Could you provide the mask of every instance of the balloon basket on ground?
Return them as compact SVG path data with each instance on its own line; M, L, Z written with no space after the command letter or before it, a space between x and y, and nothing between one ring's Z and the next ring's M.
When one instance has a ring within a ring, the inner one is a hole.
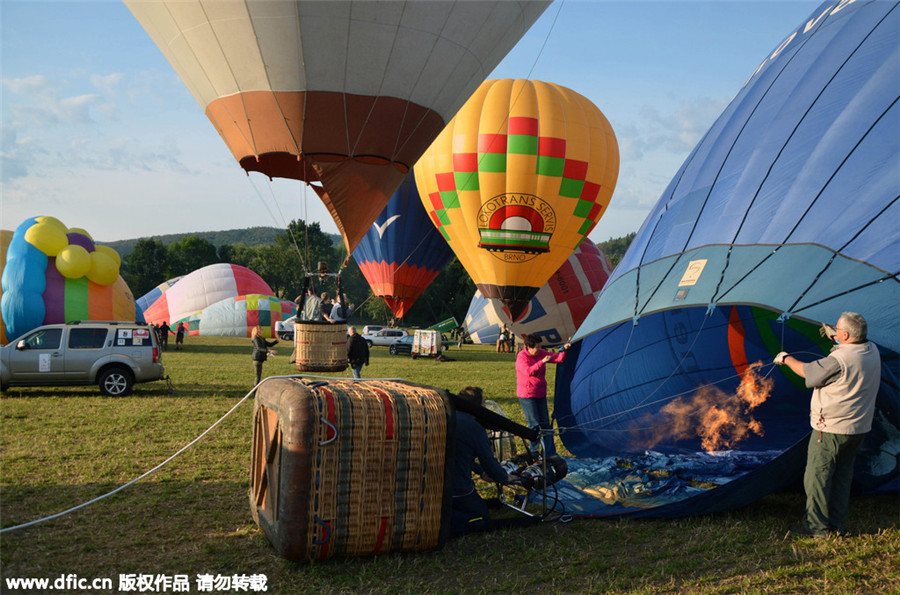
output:
M344 371L348 367L347 354L347 326L343 324L335 324L320 322L296 322L294 328L294 360L298 371L305 372L337 372Z
M393 381L308 378L269 378L258 387L255 400L249 501L254 520L265 533L279 555L292 560L315 560L340 556L371 555L402 551L425 551L441 547L449 531L450 481L447 471L452 453L453 415L448 393L434 388Z

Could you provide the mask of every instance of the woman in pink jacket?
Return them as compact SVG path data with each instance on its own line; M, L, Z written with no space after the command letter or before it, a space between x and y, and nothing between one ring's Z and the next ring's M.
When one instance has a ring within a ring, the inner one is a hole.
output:
M540 339L532 335L524 335L524 342L525 347L517 356L516 362L517 382L517 395L525 416L527 426L548 431L552 430L547 402L546 363L552 363L557 364L563 362L570 344L566 344L560 352L555 354L551 352L540 348ZM553 435L548 433L544 438L545 458L556 454ZM537 450L538 442L532 442L531 450Z

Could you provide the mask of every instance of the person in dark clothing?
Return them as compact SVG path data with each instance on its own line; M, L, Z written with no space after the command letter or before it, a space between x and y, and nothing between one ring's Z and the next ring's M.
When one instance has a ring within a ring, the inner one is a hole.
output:
M167 350L169 331L170 333L170 328L166 321L163 321L162 325L159 326L159 337L161 345L163 350Z
M183 346L184 341L185 327L183 322L179 322L177 326L176 337L176 350L181 350Z
M362 336L357 333L355 327L349 325L348 330L349 339L347 345L347 353L348 359L354 378L361 378L361 372L363 365L369 366L369 349L368 344Z
M452 476L451 538L496 528L490 517L487 503L477 492L472 476L473 472L486 481L496 482L504 485L519 482L519 478L514 474L508 474L494 456L484 427L470 414L457 410L455 414L456 422ZM482 389L475 387L466 387L458 395L477 405L484 405L484 399Z
M256 376L256 384L260 384L263 364L269 355L274 355L275 353L271 348L279 342L277 340L267 341L262 335L262 329L258 324L251 332L251 336L253 347L253 359Z

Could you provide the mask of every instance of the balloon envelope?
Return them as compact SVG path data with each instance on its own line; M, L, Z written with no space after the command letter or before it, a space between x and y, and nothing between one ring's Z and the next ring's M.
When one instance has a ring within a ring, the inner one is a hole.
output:
M410 172L352 254L375 295L382 297L397 318L402 318L421 294L453 257L453 252L436 228L432 225L419 197L413 174Z
M201 311L215 303L228 298L257 293L269 296L274 292L264 280L248 268L232 264L220 263L204 267L184 276L158 298L143 314L147 323L154 324L169 323L180 320Z
M549 2L378 2L362 1L208 2L176 0L153 2L126 0L128 7L170 62L245 170L310 182L329 209L351 252L420 155L482 80L496 66L546 8Z
M119 274L119 263L108 255L109 248L101 252L85 232L67 229L63 223L52 217L42 216L25 220L10 237L2 274L2 297L0 303L2 333L9 341L41 325L81 320L112 320L131 321L139 318L132 293ZM91 267L95 261L103 264L99 275Z
M426 209L484 296L503 300L515 320L521 316L527 303L591 231L610 200L618 176L618 146L610 124L596 106L581 95L558 85L536 81L503 79L483 82L415 166L416 181Z
M189 334L204 336L228 336L249 337L254 326L260 326L264 337L275 337L275 322L284 320L296 314L297 307L295 303L267 295L255 294L248 294L222 300L211 305L184 322ZM178 324L172 324L173 330Z
M835 324L843 311L860 311L869 321L868 337L880 350L883 366L875 423L859 455L854 480L869 489L897 476L899 396L896 370L900 348L900 253L899 249L900 131L900 14L895 3L827 3L822 5L767 57L689 156L652 211L577 334L572 352L557 372L556 413L566 448L583 458L646 450L646 433L667 427L663 409L707 386L722 390L721 403L730 403L753 362L762 362L761 373L775 383L770 397L751 412L760 427L731 448L737 451L772 450L781 454L751 480L717 489L704 500L650 514L684 514L739 506L802 476L804 443L810 432L810 392L799 377L770 363L777 352L786 351L807 362L827 354L831 344L818 336L819 323ZM666 453L701 450L703 423L690 436L662 435L652 449Z
M592 308L612 269L607 258L594 243L586 239L530 301L520 321L513 323L499 301L485 298L476 290L466 316L466 328L474 343L495 344L499 335L501 323L509 327L516 336L533 335L539 338L543 347L558 347L566 343L574 334Z

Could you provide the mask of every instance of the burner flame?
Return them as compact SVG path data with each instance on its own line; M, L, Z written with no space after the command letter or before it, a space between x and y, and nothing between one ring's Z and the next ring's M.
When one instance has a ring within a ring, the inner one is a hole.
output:
M734 395L730 395L712 385L702 386L688 398L676 398L664 406L659 413L646 416L639 424L645 427L634 430L643 448L650 448L665 440L673 441L700 438L702 448L708 452L730 449L753 433L763 437L764 431L761 423L752 417L751 412L768 399L774 386L774 380L758 375L763 363L759 361L750 365L742 375L741 382Z

